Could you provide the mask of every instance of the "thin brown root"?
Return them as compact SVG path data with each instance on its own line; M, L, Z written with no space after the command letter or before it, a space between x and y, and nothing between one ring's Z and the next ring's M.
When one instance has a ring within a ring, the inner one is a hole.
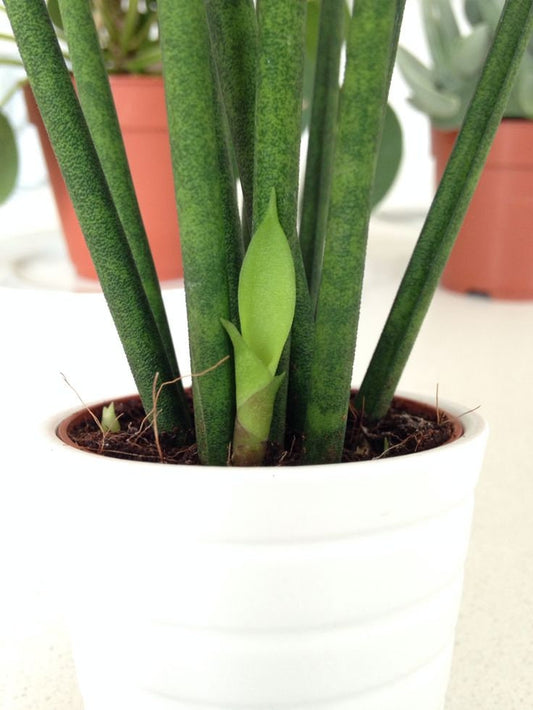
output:
M184 375L179 376L171 380L162 383L156 387L159 376L158 372L155 374L152 386L152 397L153 407L146 415L141 424L141 431L146 426L152 426L154 434L155 444L160 457L160 461L164 464L164 457L160 443L158 427L157 408L157 404L163 388L166 386L174 384L188 377L194 378L203 376L211 372L219 367L231 357L227 355L216 363L199 373L192 373L188 376Z
M74 393L79 400L83 407L89 414L95 423L102 435L102 440L100 446L100 454L104 449L105 445L105 441L107 433L103 427L100 420L83 399L79 393L69 381L64 373L60 372L61 375L64 381L67 385Z
M158 427L157 408L157 402L162 389L160 386L156 391L156 386L159 375L157 371L153 379L152 389L153 413L152 426L154 434L154 439L159 458L161 463L164 463L164 458L160 443Z
M232 443L231 440L228 444L227 451L226 466L231 466L232 452Z
M288 458L292 457L294 452L297 440L296 436L293 435L291 438L291 443L289 448L284 450L281 455L277 464L279 466L283 465L284 461Z
M387 447L381 454L375 456L374 459L377 460L387 457L390 453L390 452L400 448L406 445L409 441L413 440L417 441L418 437L415 433L409 435L402 440L397 443Z
M441 426L449 421L449 419L445 411L440 408L439 391L439 385L437 382L436 387L435 399L436 421L437 425Z
M439 383L436 383L435 398L435 399L436 421L439 426L441 425L441 411L439 405Z
M442 425L448 421L448 417L446 416L446 412L440 409L439 400L439 385L438 382L436 386L435 405L437 419L436 420L438 425ZM463 417L480 409L482 405L478 405L470 409L458 415L457 414L457 419Z
M351 414L355 425L352 429L353 433L356 437L360 435L363 429L363 421L365 410L365 402L364 397L362 403L361 412L359 413L355 407L351 397L349 403L349 411Z
M219 367L225 362L231 358L227 355L213 365L202 371L198 373L192 373L188 375L182 375L175 378L169 381L162 382L159 387L157 393L158 398L163 387L174 384L184 379L201 377L211 372ZM156 373L156 378L158 377L158 373Z
M188 375L181 375L169 381L166 381L160 384L155 395L154 394L154 389L156 381L159 377L159 373L155 374L153 386L153 399L156 403L164 386L175 384L180 381L189 377L194 378L206 375L220 366L231 357L227 355L215 364L199 373L192 373ZM153 409L146 415L151 418L155 413Z
M479 410L479 408L480 410L482 405L477 405L477 406L470 409L456 416L459 418L461 418Z

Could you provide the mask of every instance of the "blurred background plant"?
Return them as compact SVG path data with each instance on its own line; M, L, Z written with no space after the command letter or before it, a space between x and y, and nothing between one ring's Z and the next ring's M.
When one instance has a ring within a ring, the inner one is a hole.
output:
M112 73L155 74L161 72L161 56L159 42L157 16L157 3L153 0L93 0L92 3L95 20L104 54L108 71ZM5 109L25 82L22 64L11 33L7 31L0 31L0 66L12 70L13 79L8 82L0 97L0 205L8 199L17 185L19 170L19 154L17 145L16 130L12 119ZM63 30L57 0L48 0L47 4L58 36L65 48L65 55L68 61L68 55L63 40ZM4 15L5 11L3 1L0 5L0 14ZM2 27L8 27L7 22L2 22Z
M161 53L160 49L157 16L157 3L153 0L92 0L94 16L109 73L161 73ZM61 22L57 6L57 0L53 0L54 12L53 18L56 26Z
M432 65L426 66L405 47L399 47L397 58L398 67L411 90L410 103L417 109L427 114L433 126L445 130L455 130L461 125L481 71L482 66L494 35L504 0L463 0L463 19L455 12L451 0L421 0L423 24ZM504 116L508 117L533 119L533 40L531 40L524 55ZM466 33L461 29L462 20L467 27Z
M5 111L7 106L20 87L22 82L19 77L22 65L12 36L7 29L8 24L3 3L0 3L0 65L3 69L2 74L3 81L0 85L0 205L10 196L16 185L19 168L19 159L15 131L11 121Z

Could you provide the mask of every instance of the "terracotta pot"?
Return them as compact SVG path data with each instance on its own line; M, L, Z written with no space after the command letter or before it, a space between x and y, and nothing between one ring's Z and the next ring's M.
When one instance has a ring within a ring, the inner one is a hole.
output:
M442 279L442 285L454 291L481 294L503 299L533 299L533 122L519 119L505 119L499 127L485 167ZM445 132L432 128L432 146L436 164L436 180L440 180L457 134L453 132Z
M81 452L54 439L50 469L60 480L61 545L66 548L71 604L68 611L78 675L86 710L140 710L206 708L319 708L323 710L442 710L447 685L473 508L473 498L488 431L480 414L443 402L444 410L461 418L463 434L451 443L422 453L362 463L280 468L239 469L132 462Z
M140 208L150 243L158 275L161 280L180 279L183 275L171 162L163 82L161 76L111 75L110 82ZM30 121L37 126L68 251L77 273L83 278L98 279L73 207L31 91L26 85L25 95Z

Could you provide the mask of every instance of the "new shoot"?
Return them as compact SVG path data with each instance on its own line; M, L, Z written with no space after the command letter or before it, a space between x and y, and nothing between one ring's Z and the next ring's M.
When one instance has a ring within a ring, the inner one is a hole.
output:
M296 293L294 265L288 241L278 219L275 192L272 191L268 208L249 245L240 271L238 291L238 304L241 332L230 322L223 320L223 324L233 344L235 364L236 400L236 413L231 460L233 465L244 466L260 465L264 458L272 420L275 398L285 373L277 374L278 364L290 332L294 315Z
M101 420L100 424L103 432L117 433L121 431L121 428L118 416L116 415L114 402L111 402L109 406L104 406L102 410Z

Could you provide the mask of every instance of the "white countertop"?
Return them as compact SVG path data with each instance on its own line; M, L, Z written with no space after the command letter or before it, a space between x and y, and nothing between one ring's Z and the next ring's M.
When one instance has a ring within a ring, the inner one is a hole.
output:
M55 580L47 565L47 551L39 548L39 531L21 521L31 519L27 511L2 510L2 489L24 471L24 453L32 444L22 440L20 424L29 426L79 404L76 394L63 382L62 372L83 399L92 401L133 391L133 385L100 293L76 280L69 267L46 192L0 209L0 312L2 316L0 422L3 441L14 444L0 470L0 556L7 583L0 583L0 710L82 710ZM429 395L439 388L440 397L461 402L467 410L478 406L491 425L491 437L479 488L453 667L446 710L525 710L533 707L533 464L529 429L533 350L533 302L497 302L439 290L401 382L401 389ZM418 228L418 220L383 215L373 221L359 344L354 377L356 383L370 356ZM176 336L182 326L183 292L175 287L164 290ZM189 371L182 345L178 346L183 371ZM22 203L28 210L25 221L19 219ZM35 390L37 394L35 409L28 406ZM109 345L105 354L99 344L105 340ZM29 506L37 509L40 501L31 499Z

